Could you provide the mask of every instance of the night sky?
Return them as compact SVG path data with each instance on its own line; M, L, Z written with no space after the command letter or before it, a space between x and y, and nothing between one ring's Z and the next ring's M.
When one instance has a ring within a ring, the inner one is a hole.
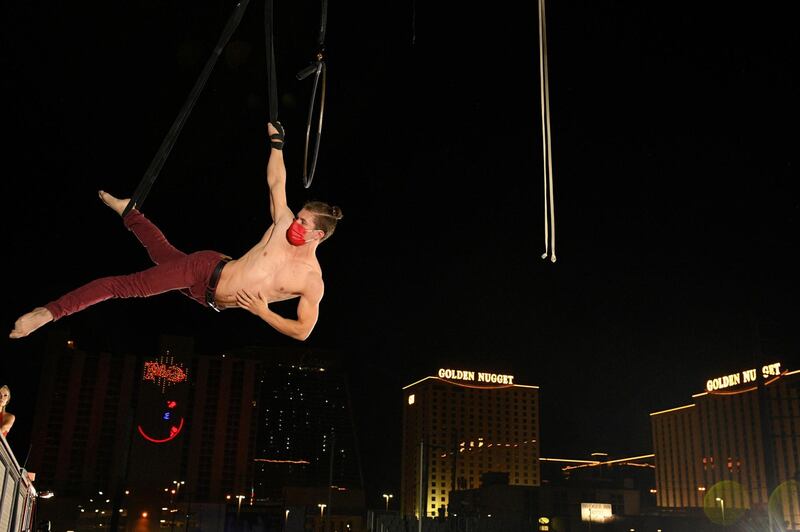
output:
M800 206L796 191L796 29L787 4L770 1L746 8L724 3L687 7L673 3L570 1L548 3L547 18L558 262L542 261L544 227L536 2L494 2L471 9L457 2L330 2L326 44L329 81L319 169L310 190L302 187L302 157L310 83L293 77L312 60L318 26L318 1L276 2L276 47L281 120L287 129L288 198L295 211L309 198L340 205L345 215L336 232L318 251L326 285L319 323L306 345L342 350L349 370L368 486L373 490L396 489L399 482L401 387L444 366L514 374L519 382L542 386L542 455L581 458L590 452L651 453L649 411L687 404L711 377L776 361L797 370L800 350L797 267ZM4 160L2 227L6 248L3 319L9 332L17 316L99 276L126 273L149 266L135 239L95 196L100 187L120 197L131 195L199 74L233 6L232 2L140 1L133 2L53 3L5 2L1 9ZM142 210L184 251L214 249L237 257L256 243L270 223L265 169L267 106L262 3L254 2L222 56ZM83 347L137 353L153 351L159 333L195 336L199 353L240 345L297 345L243 311L212 312L176 293L150 299L107 302L46 327L69 327ZM8 439L23 458L28 446L40 355L46 328L23 340L4 340L1 380L12 388L11 410L19 418ZM287 316L296 308L293 302L275 306Z

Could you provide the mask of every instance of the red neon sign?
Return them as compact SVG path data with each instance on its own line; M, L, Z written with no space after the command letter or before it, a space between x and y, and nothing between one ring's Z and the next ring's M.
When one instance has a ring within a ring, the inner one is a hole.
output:
M144 373L143 380L156 382L161 381L166 381L162 383L176 384L185 381L187 377L186 371L180 365L168 365L164 363L156 361L144 362Z
M160 388L161 394L165 393L166 388L183 383L188 382L188 370L167 351L167 354L150 361L143 362L142 382L150 382ZM168 399L162 395L157 414L161 422L156 425L145 423L149 430L162 434L168 429L168 434L162 438L152 436L146 432L142 425L138 425L138 431L143 438L153 443L166 443L176 438L184 427L185 421L182 416L176 425L170 424L177 421L178 413L173 410L178 406L178 402L172 399ZM162 409L164 404L168 409ZM164 424L165 420L170 425Z
M170 433L167 438L161 439L154 438L145 433L141 425L138 426L138 429L142 437L151 442L156 443L165 443L170 441L177 437L183 428L184 424L184 418L181 418L178 427L174 426L174 425L170 427Z

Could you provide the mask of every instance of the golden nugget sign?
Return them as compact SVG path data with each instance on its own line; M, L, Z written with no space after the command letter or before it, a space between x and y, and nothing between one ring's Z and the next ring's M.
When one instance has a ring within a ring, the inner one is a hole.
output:
M461 370L445 369L443 368L438 370L438 377L443 379L452 380L458 380L482 383L502 384L513 385L514 375L507 375Z
M743 384L756 383L758 374L755 368L708 380L706 384L706 390L710 392L727 388ZM761 371L762 378L766 379L772 376L777 376L781 374L780 363L774 363L768 365L762 366Z

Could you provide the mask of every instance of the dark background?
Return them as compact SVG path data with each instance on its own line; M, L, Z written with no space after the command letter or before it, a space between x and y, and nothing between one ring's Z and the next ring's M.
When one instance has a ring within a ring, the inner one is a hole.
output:
M307 346L342 350L350 376L367 480L374 501L399 483L401 387L444 366L515 374L518 382L542 386L542 455L580 458L595 450L619 455L651 452L649 412L689 403L708 378L776 361L796 370L800 345L797 274L799 201L796 196L796 29L787 4L771 1L747 7L718 2L689 7L669 2L552 1L547 12L558 263L543 261L543 195L536 3L493 2L468 8L457 2L330 2L327 40L329 83L319 168L311 189L302 188L301 170L310 81L297 82L293 74L311 62L318 25L318 2L277 2L276 39L281 119L287 129L288 198L295 210L308 198L339 204L346 214L334 236L318 249L327 287L318 324ZM1 9L3 124L2 224L5 248L3 322L10 331L17 316L97 276L127 273L147 266L147 257L95 194L100 187L122 198L131 194L193 85L233 7L232 2L144 1L116 3L5 3ZM142 210L183 250L215 249L237 257L256 242L270 223L264 168L267 156L263 4L254 2L220 60ZM81 347L139 353L155 350L158 333L194 335L200 353L234 345L297 345L242 311L215 314L175 293L151 299L106 302L49 326L69 326ZM19 419L8 438L21 458L28 448L44 329L23 340L4 340L1 380L12 388L11 410ZM294 303L276 305L277 311L291 316Z

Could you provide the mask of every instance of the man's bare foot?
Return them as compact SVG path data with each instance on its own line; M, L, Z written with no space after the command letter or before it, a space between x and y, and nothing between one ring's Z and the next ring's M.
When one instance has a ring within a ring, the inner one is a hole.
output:
M15 322L15 326L8 337L14 339L24 337L53 320L53 315L49 310L43 307L37 307L32 311L23 315Z
M101 200L108 206L118 214L121 215L127 206L130 201L128 198L124 199L119 199L106 192L102 190L98 190L98 194Z

